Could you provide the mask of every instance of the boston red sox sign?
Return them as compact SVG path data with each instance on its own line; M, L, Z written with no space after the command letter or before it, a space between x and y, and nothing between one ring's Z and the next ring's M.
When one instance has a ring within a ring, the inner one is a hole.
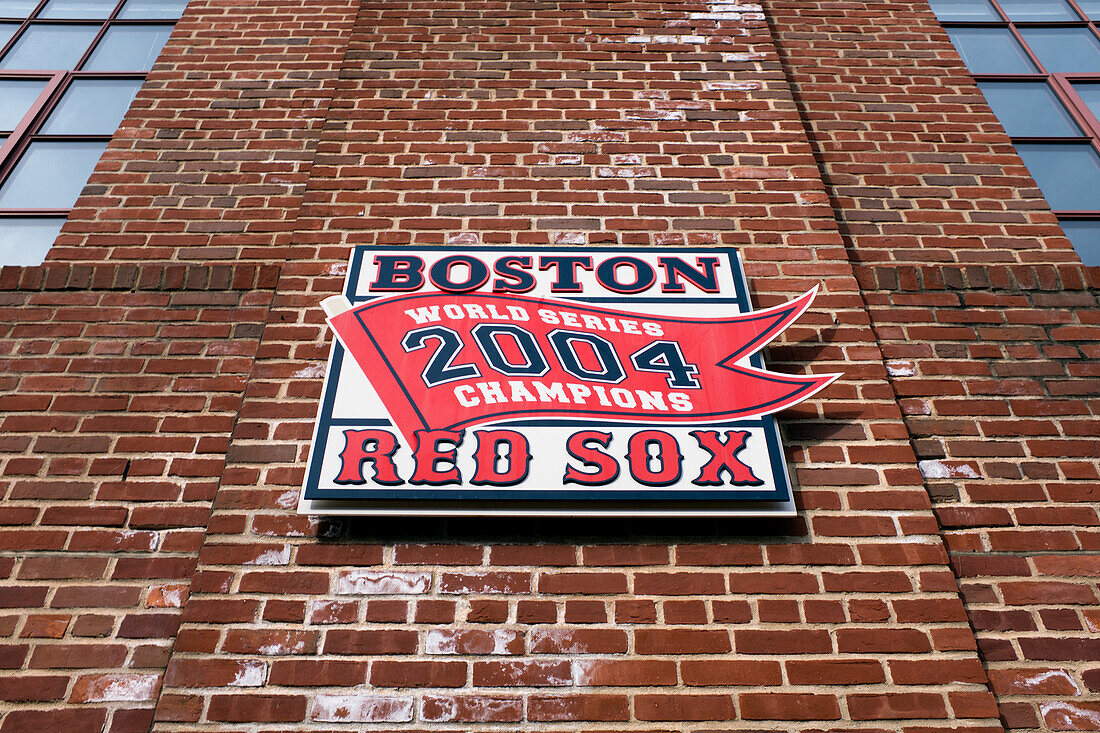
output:
M804 400L829 384L837 375L788 375L767 371L758 352L810 307L817 289L770 309L752 311L738 253L726 250L596 249L475 250L358 247L352 255L344 294L323 303L335 339L299 511L314 513L411 514L589 514L672 515L781 514L793 512L790 484L772 414Z

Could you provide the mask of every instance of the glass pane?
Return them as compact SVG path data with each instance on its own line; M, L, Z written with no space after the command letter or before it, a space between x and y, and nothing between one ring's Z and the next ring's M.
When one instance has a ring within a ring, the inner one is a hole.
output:
M1100 221L1092 220L1060 220L1060 225L1085 265L1094 266L1100 265Z
M1037 56L1048 72L1063 73L1100 72L1100 43L1086 27L1068 28L1050 27L1052 28L1020 28L1020 34Z
M79 79L72 83L41 129L41 134L110 135L114 134L142 83L139 79L95 80Z
M1066 20L1077 21L1081 19L1064 0L1000 0L1000 4L1010 20L1019 22L1036 21L1061 21Z
M0 190L0 208L69 208L74 203L106 146L107 142L64 142L40 141L31 143Z
M51 0L37 17L55 19L94 19L107 18L113 10L116 4L115 0Z
M43 69L62 70L72 69L81 57L99 29L96 25L36 25L29 27L20 37L13 48L0 61L0 69L13 69L39 70Z
M47 84L44 80L24 80L0 79L0 131L10 132L17 126Z
M1054 93L1044 82L980 82L978 85L1008 134L1012 136L1054 137L1065 136L1075 136L1083 134Z
M1095 117L1100 121L1100 84L1094 83L1077 83L1072 85L1074 89Z
M180 18L189 0L128 0L124 6L118 17L125 19L176 19Z
M972 21L993 20L998 21L1002 19L987 0L930 0L931 7L940 21Z
M37 0L0 0L0 17L13 18L27 18L33 10L38 4Z
M1006 28L948 28L947 32L963 60L972 73L1033 73L1035 69L1023 50Z
M1078 5L1090 19L1096 20L1100 20L1100 0L1077 0Z
M148 25L130 26L112 25L98 45L83 69L97 71L149 71L172 30L173 25Z
M42 264L46 254L56 238L65 220L63 217L34 218L28 217L0 217L0 265L36 266Z
M1100 209L1100 158L1090 144L1020 143L1015 147L1052 208L1056 210L1083 210Z
M0 48L4 45L12 38L19 27L19 24L15 23L0 23Z

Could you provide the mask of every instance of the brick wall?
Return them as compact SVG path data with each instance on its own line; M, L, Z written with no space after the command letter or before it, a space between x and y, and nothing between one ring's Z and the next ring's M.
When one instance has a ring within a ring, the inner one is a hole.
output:
M72 730L148 731L223 468L302 192L326 108L326 89L343 57L355 10L352 2L235 4L192 1L80 199L43 268L5 268L0 276L0 300L7 316L0 328L3 510L0 693L5 733L53 725Z
M75 730L229 730L973 731L1098 729L1096 625L1096 275L1077 260L927 7L914 2L721 4L592 0L564 3L445 0L238 4L201 0L192 3L44 267L0 272L0 299L12 314L2 332L4 539L0 545L0 732L60 724ZM765 307L821 283L823 294L768 356L779 371L844 371L844 378L782 419L800 510L793 520L628 522L329 519L294 513L329 344L318 301L339 290L351 244L736 245L745 256L755 304Z
M1100 487L1097 368L1098 268L1082 268L944 32L924 3L880 2L854 4L768 2L766 6L852 259L909 433L1006 726L1015 730L1100 730L1100 646L1096 641L1098 555L1096 497Z
M192 576L229 441L274 285L273 267L243 266L51 265L24 271L0 284L0 301L10 316L0 332L3 474L4 503L2 507L0 621L0 695L9 707L0 730L25 731L50 723L76 730L99 730L110 713L111 730L147 729Z
M301 257L286 262L270 324L232 444L241 457L228 464L156 715L158 730L248 728L267 721L295 730L372 724L389 729L449 729L493 723L526 729L662 730L692 728L816 730L857 726L998 730L996 712L899 409L883 380L885 368L767 27L753 9L716 15L706 5L585 2L566 7L533 3L387 3L363 3L298 218ZM277 501L299 484L328 341L315 303L340 287L336 276L351 243L510 243L735 244L743 247L759 304L768 304L824 280L819 307L771 356L787 369L844 369L849 377L823 400L803 406L788 430L804 511L796 520L642 526L625 523L525 522L411 521L297 518ZM288 383L289 373L317 375Z

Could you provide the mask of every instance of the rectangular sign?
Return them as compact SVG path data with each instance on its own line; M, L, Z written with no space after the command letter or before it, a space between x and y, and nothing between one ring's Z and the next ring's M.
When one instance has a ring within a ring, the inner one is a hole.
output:
M766 371L759 351L808 308L816 291L767 310L752 311L739 254L732 250L553 248L504 249L360 247L352 252L343 296L324 302L334 339L299 511L314 514L646 516L788 515L795 511L774 413L819 391L837 375L788 375Z

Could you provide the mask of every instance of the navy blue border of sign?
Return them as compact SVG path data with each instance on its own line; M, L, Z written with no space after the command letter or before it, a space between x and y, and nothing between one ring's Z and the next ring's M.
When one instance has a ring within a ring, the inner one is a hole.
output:
M479 487L449 488L405 484L398 487L372 488L351 486L323 489L319 486L323 457L331 428L343 425L363 427L391 427L387 419L337 419L332 417L337 387L344 356L342 346L336 341L333 348L310 458L310 471L305 485L304 498L308 500L431 500L622 501L668 501L789 502L792 496L778 429L771 414L752 420L708 424L704 427L762 428L765 436L774 486L771 490L748 489L702 490L681 489L611 490L597 487L557 488L544 490L511 488L497 489ZM620 304L656 302L699 303L727 302L737 306L740 313L751 310L748 288L737 250L726 248L687 250L693 254L708 252L726 256L730 264L735 290L735 298L678 298L668 295L658 298L570 297L581 302ZM548 247L542 248L417 246L409 250L491 251L535 253L540 249L551 251L618 252L684 255L685 249L600 247ZM511 420L500 424L512 427L576 427L580 429L622 426L645 428L646 424L600 420L542 420ZM401 249L388 246L358 245L354 249L346 279L344 294L354 305L372 299L353 295L367 253L377 250L392 251ZM765 362L758 351L749 358L750 364L762 370Z

